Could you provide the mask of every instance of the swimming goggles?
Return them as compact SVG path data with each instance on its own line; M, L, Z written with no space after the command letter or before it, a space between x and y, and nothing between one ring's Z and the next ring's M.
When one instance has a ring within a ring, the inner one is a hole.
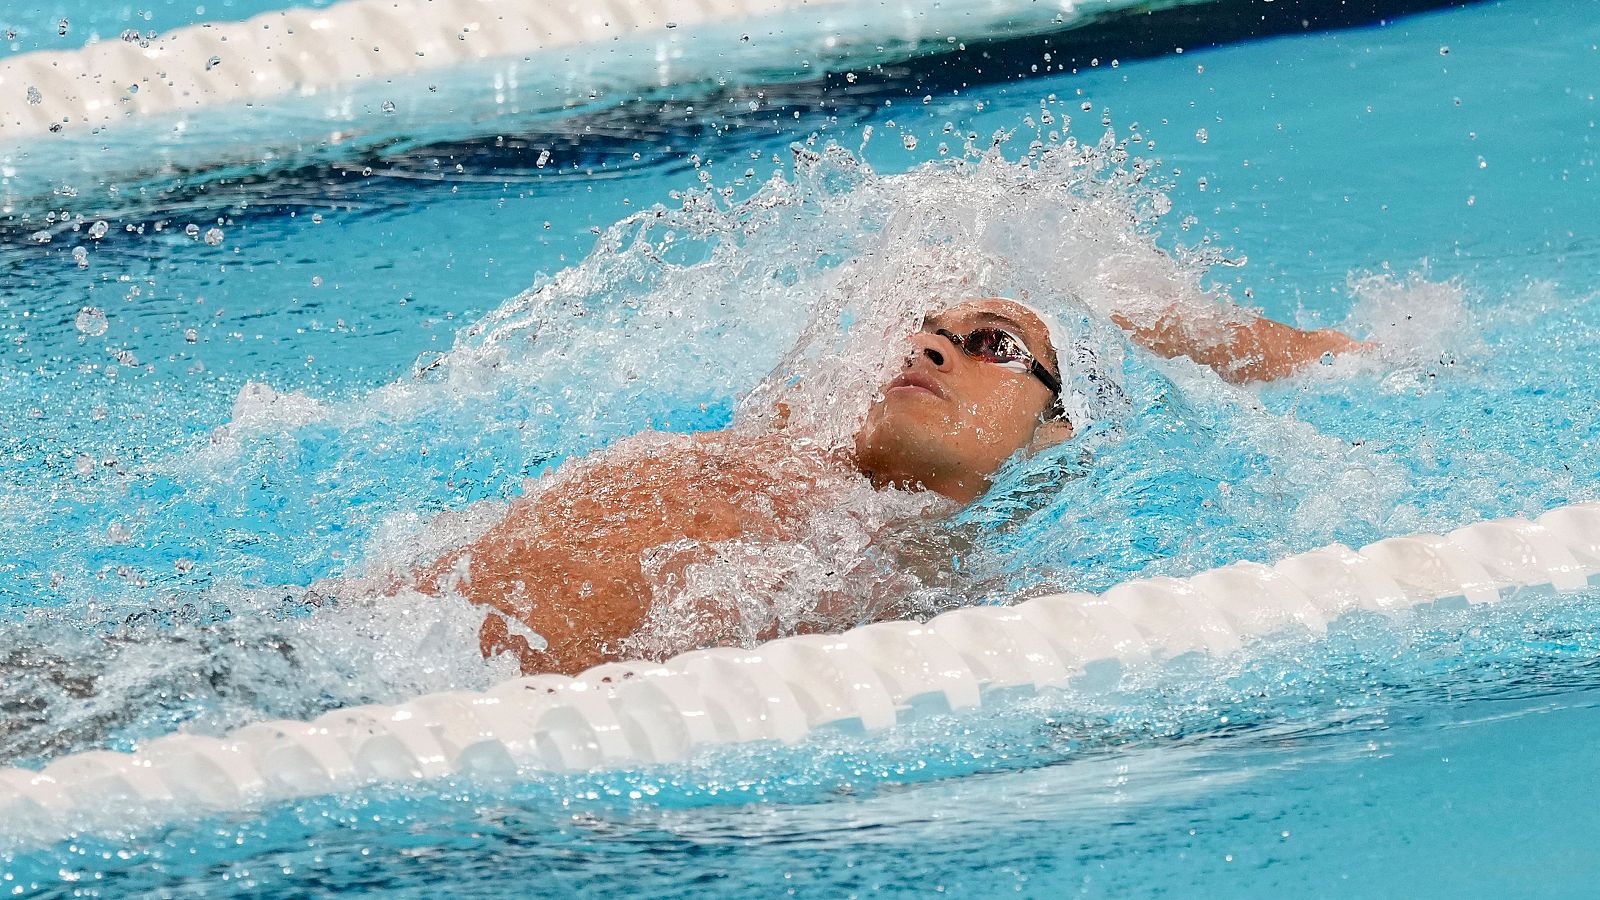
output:
M1060 379L1034 357L1021 338L1008 331L994 327L979 327L961 336L947 329L938 329L934 333L945 338L968 357L1003 367L1012 371L1033 375L1055 395L1060 396L1062 385Z

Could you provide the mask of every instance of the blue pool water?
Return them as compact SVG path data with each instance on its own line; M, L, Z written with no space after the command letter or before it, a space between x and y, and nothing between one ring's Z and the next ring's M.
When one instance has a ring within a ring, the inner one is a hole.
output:
M1037 584L1099 589L1136 574L1174 573L1595 499L1600 226L1595 225L1600 27L1574 3L1510 0L1396 19L1380 26L1289 36L966 85L915 65L817 84L774 69L768 82L703 83L635 99L618 85L591 104L424 125L358 112L359 139L332 143L305 107L240 117L238 143L275 149L211 167L179 141L170 170L141 166L142 145L111 131L60 155L45 145L13 147L0 259L0 403L10 424L0 442L0 663L0 763L35 765L71 750L128 746L182 726L209 733L254 720L491 683L505 673L475 657L468 611L402 602L308 611L297 597L315 579L354 575L416 541L433 514L516 495L523 479L640 428L716 428L788 347L827 271L909 210L1013 211L997 185L1093 193L1064 173L949 161L1003 129L1000 157L1098 140L1108 125L1148 160L1172 210L1142 225L1062 218L1105 241L1148 231L1169 251L1231 261L1205 276L1276 318L1377 337L1383 352L1248 393L1130 352L1117 369L1131 402L1120 418L1049 459L1077 473L1041 496L1003 489L963 517L981 530L965 600L994 603ZM1590 893L1595 816L1587 802L1600 623L1591 597L1523 596L1490 610L1440 606L1397 621L1351 616L1320 640L1287 635L1224 660L1180 659L1152 670L1096 670L1069 689L970 716L928 719L883 735L827 735L800 747L717 750L675 767L386 789L31 847L1 829L0 890L20 895L284 895L365 888L407 895L772 894L1141 895L1576 896ZM679 239L659 266L607 247L627 216L664 203ZM1088 278L1047 261L1060 236L1022 221L1002 234L1025 277ZM586 315L525 337L539 314L512 299L534 282ZM790 220L684 199L700 190L793 200ZM153 5L172 24L234 13ZM1109 198L1165 207L1142 187L1117 187ZM508 326L496 346L470 326ZM831 142L850 154L805 164ZM285 120L309 139L284 149ZM1003 45L1043 59L1045 44Z
M96 40L117 40L131 30L144 38L197 22L240 21L262 13L287 8L280 0L146 0L142 2L83 3L79 0L17 0L0 13L0 57L25 52L76 49ZM312 0L294 6L318 8L330 5L331 0Z

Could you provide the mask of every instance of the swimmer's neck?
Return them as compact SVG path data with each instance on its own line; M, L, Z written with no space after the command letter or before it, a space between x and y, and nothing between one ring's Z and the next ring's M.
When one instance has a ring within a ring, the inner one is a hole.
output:
M976 500L988 491L992 483L989 478L969 473L937 473L914 476L904 473L886 473L870 471L859 464L855 455L852 451L847 455L855 470L867 479L875 489L881 490L891 488L906 491L929 491L940 495L960 505L964 506Z

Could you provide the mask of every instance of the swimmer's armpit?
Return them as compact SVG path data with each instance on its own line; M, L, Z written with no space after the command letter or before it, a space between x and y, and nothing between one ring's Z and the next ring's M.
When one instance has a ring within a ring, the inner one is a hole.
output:
M1270 319L1244 314L1239 320L1196 322L1173 307L1149 322L1137 322L1118 312L1111 315L1113 322L1130 333L1134 341L1164 358L1187 357L1216 371L1225 380L1237 384L1278 379L1287 376L1324 357L1374 349L1376 344L1358 341L1334 329L1302 330Z

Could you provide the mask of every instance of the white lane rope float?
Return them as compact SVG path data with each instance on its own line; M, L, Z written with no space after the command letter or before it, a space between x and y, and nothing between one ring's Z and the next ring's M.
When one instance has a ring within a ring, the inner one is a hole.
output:
M256 723L221 737L175 734L151 740L132 753L96 751L68 755L38 770L0 769L0 822L10 834L46 842L87 827L108 810L158 809L181 803L185 810L224 811L362 787L451 776L506 777L670 763L706 747L764 741L794 744L829 726L881 730L931 710L961 711L1065 684L1093 663L1157 661L1194 651L1225 655L1254 639L1290 629L1324 632L1329 622L1357 609L1390 613L1454 597L1475 604L1493 603L1520 589L1582 590L1600 573L1600 502L1559 507L1532 520L1509 518L1468 525L1444 535L1418 534L1381 540L1357 550L1334 544L1268 565L1243 561L1183 578L1162 577L1126 582L1098 595L1071 593L1036 598L1011 606L979 606L946 612L926 622L886 621L835 634L780 638L752 648L718 648L689 652L664 661L602 664L575 677L543 675L513 679L484 692L454 691L425 695L401 704L343 708L311 720Z
M59 130L81 131L139 114L180 112L205 106L316 92L327 87L603 41L635 34L728 19L750 19L795 7L830 7L842 0L585 0L581 3L528 0L348 0L323 9L294 8L264 13L241 22L208 22L180 28L153 39L103 39L73 50L31 52L0 60L0 129L12 136Z
M697 74L695 68L681 71L675 59L685 42L732 24L757 33L761 61L830 53L853 44L864 48L1002 30L1011 34L1051 28L1101 10L1133 5L1133 0L947 0L939 5L897 0L862 5L838 0L345 0L322 9L291 8L263 13L241 22L200 22L153 37L132 31L72 49L34 51L0 59L0 139L83 134L132 118L193 111L202 107L323 94L337 87L369 85L418 73L499 60L531 59L550 50L565 52L579 77L610 76L621 61L602 54L612 42L640 38L657 42L644 53L648 79L660 87ZM719 44L704 56L719 69L750 52L733 31L734 43Z

